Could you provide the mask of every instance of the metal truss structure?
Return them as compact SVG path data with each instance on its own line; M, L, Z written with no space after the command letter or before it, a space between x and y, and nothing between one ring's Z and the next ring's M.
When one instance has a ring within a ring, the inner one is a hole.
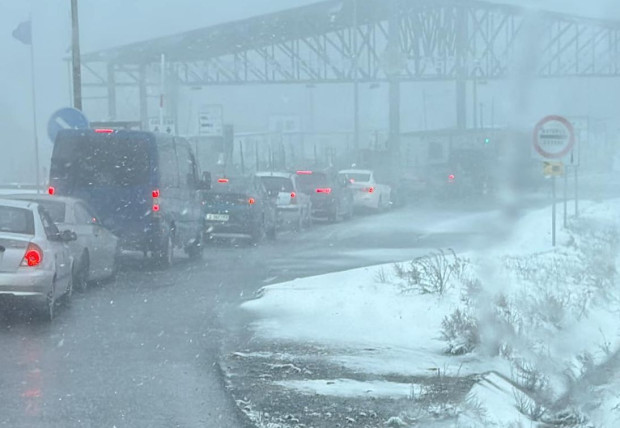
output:
M575 17L559 13L535 12L514 6L471 0L330 0L303 7L97 52L83 56L85 87L106 87L111 110L115 102L115 88L125 86L139 86L142 106L146 95L145 85L157 85L161 54L165 55L168 75L178 84L190 86L266 84L304 84L388 81L398 91L398 82L441 80L457 82L457 109L460 127L464 123L465 85L467 81L505 78L512 73L534 77L620 77L620 25L616 22ZM396 93L392 98L395 106L398 102Z

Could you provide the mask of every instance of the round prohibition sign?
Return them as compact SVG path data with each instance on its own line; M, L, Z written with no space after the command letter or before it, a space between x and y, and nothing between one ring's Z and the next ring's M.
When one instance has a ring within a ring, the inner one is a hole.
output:
M543 157L549 159L558 159L568 155L575 145L575 135L573 126L566 118L556 115L551 115L545 117L536 124L533 135L534 147L537 152ZM548 149L555 146L556 150L552 151Z

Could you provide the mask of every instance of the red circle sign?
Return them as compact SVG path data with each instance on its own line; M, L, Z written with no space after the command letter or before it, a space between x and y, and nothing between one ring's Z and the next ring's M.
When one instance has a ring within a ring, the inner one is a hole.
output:
M538 122L534 129L533 140L535 150L543 157L549 159L558 159L568 155L575 145L575 135L573 126L568 120L561 116L553 115L544 118Z

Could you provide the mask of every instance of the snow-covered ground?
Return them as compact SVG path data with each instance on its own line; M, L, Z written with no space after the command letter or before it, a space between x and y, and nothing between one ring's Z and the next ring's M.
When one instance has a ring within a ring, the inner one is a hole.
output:
M327 359L357 372L385 375L432 376L483 375L456 414L460 426L508 426L513 423L529 426L531 421L525 413L537 420L552 420L558 409L552 408L559 398L574 409L575 414L602 427L620 427L620 410L612 410L620 401L620 375L610 375L595 388L596 394L571 401L577 387L591 372L614 356L620 342L619 285L616 280L619 200L600 202L582 202L579 218L570 218L568 229L562 229L561 205L558 209L557 247L551 245L551 207L533 211L519 218L504 218L496 212L468 220L498 235L497 245L466 254L436 256L424 271L419 263L384 264L263 287L257 299L244 303L243 308L255 317L252 326L258 338L304 344L310 343L333 348ZM412 394L416 386L380 383L372 384L342 379L280 381L278 385L301 393L355 397L365 391L370 395ZM429 290L438 281L431 276L439 271L453 271L441 292ZM448 220L437 227L438 231L456 230L461 220Z

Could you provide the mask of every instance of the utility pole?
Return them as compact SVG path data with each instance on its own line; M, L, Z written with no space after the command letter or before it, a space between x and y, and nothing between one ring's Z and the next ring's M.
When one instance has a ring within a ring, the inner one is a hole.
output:
M77 0L71 0L72 33L72 65L73 87L73 107L78 110L82 111L81 70L80 50L79 41L79 28L78 9Z

